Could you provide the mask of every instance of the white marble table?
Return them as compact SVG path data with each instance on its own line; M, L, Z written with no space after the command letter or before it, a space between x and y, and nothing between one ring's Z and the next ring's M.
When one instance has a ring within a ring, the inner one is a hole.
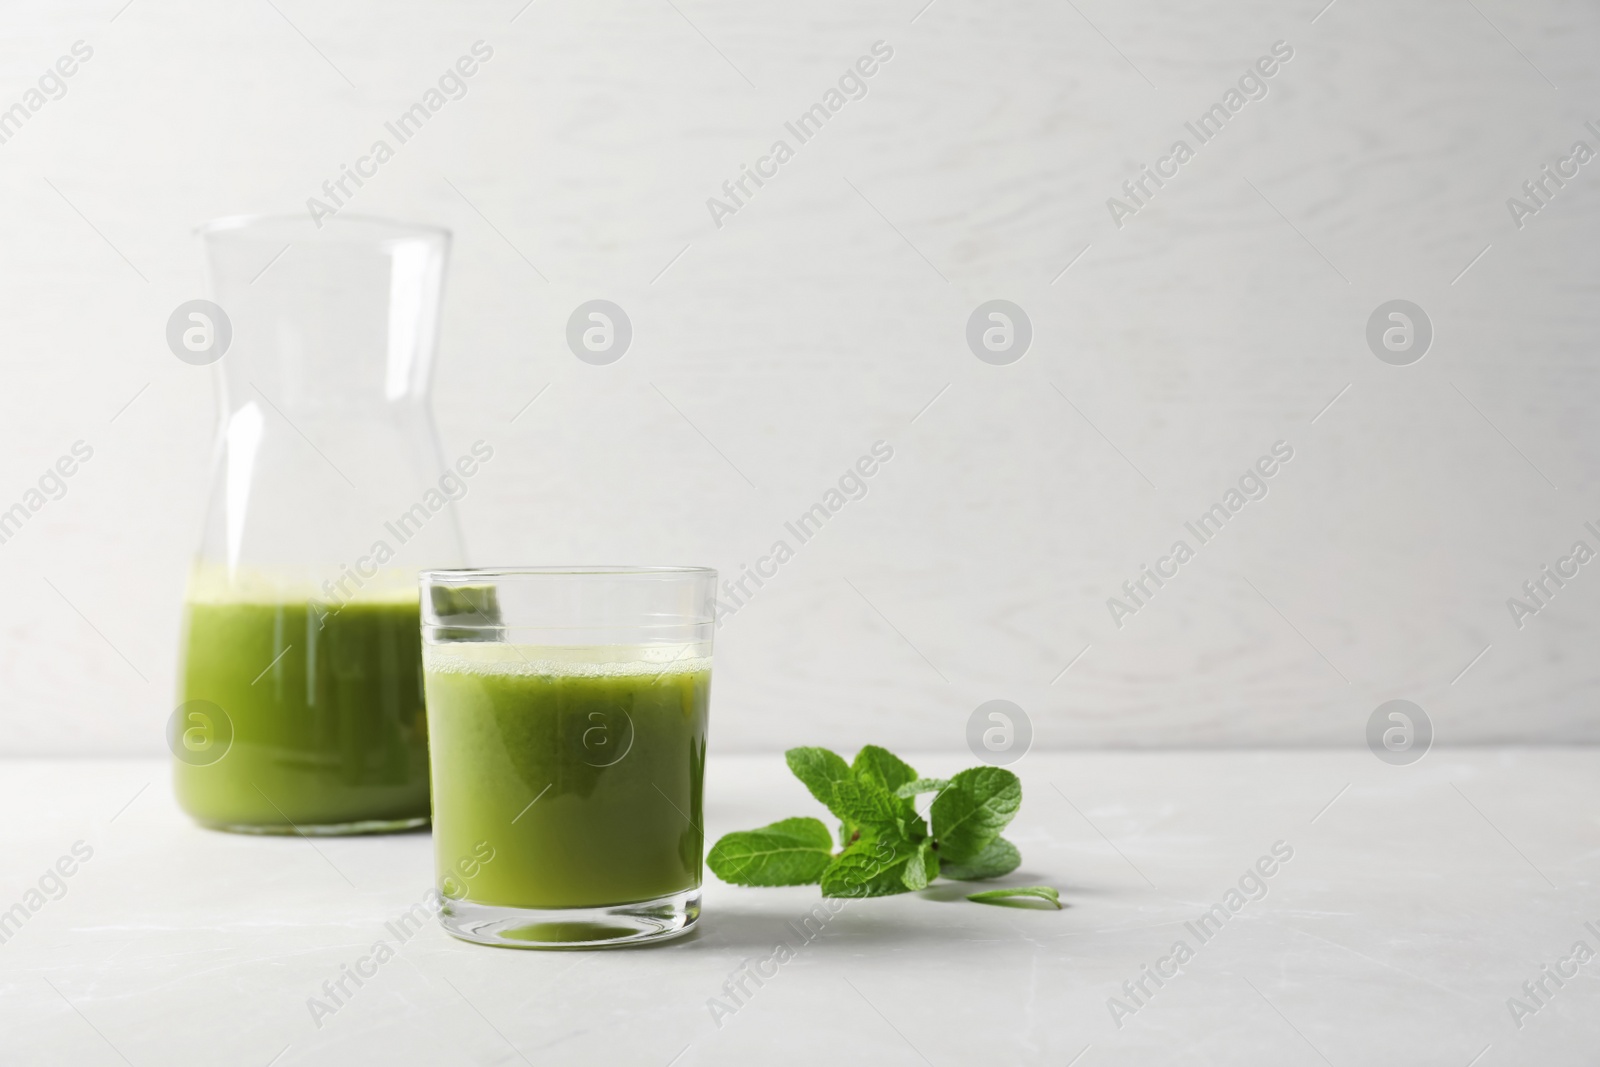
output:
M1026 800L1012 830L1025 864L1009 881L1054 883L1070 906L1061 912L985 907L945 890L846 905L807 942L793 928L817 901L815 889L743 889L708 883L700 932L685 940L634 952L513 952L461 944L431 925L402 945L334 1014L315 1025L307 1000L369 950L429 885L431 852L427 834L321 841L243 838L194 829L174 807L160 761L0 761L0 907L43 902L0 948L0 1063L85 1065L552 1064L870 1063L875 1064L1260 1064L1405 1065L1593 1064L1600 1041L1600 960L1558 985L1540 969L1563 966L1578 941L1600 950L1600 750L1436 750L1413 767L1387 767L1366 752L1032 753L1019 764ZM712 760L706 814L711 835L816 809L776 756L722 756ZM1279 843L1279 863L1205 939L1192 924ZM709 1006L781 940L796 952L760 985L748 977L731 1016ZM1543 977L1546 993L1516 1024L1507 1002ZM63 856L65 894L26 896ZM946 754L912 759L922 773L946 773L972 761ZM1158 988L1144 968L1173 969L1179 939L1194 955ZM1123 987L1144 980L1136 1002Z

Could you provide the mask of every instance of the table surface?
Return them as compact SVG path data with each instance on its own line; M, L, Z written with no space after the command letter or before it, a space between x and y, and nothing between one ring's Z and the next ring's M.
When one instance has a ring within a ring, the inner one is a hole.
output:
M401 945L385 925L423 898L432 880L428 834L343 839L253 838L198 830L175 808L161 761L0 761L0 809L10 813L0 857L0 909L34 910L0 947L0 1062L90 1064L639 1064L660 1067L718 1063L1101 1064L1589 1064L1600 1036L1600 963L1579 964L1600 947L1600 749L1437 749L1410 767L1385 766L1365 751L1031 753L1018 764L1026 799L1010 832L1025 861L1004 883L1057 885L1065 910L1003 908L964 901L965 884L942 883L920 894L845 903L806 939L799 924L819 902L816 888L746 889L708 881L699 931L680 941L632 951L515 952L459 943L431 924ZM820 810L774 755L716 756L707 777L708 835ZM383 940L395 951L333 1014L314 1018L309 1001ZM947 774L973 761L948 753L911 759L922 774ZM58 883L46 875L64 855L73 874ZM1197 923L1216 904L1227 919ZM1557 984L1543 968L1577 974Z

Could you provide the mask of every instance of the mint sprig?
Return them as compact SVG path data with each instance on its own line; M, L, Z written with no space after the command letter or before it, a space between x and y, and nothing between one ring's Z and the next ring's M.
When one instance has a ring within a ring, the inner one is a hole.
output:
M939 876L968 881L1001 877L1020 866L1020 852L1000 834L1020 809L1021 781L1008 769L986 766L970 768L949 779L924 778L887 749L869 744L850 763L826 748L806 747L786 751L786 762L799 781L839 820L839 852L833 853L833 837L821 821L803 817L786 819L763 828L726 834L709 851L707 864L721 880L737 885L764 886L818 884L824 897L868 898L922 890ZM1036 897L1060 904L1051 887L1022 887L971 894L967 899L998 904L1011 897ZM928 812L932 824L916 811L916 796L935 793Z

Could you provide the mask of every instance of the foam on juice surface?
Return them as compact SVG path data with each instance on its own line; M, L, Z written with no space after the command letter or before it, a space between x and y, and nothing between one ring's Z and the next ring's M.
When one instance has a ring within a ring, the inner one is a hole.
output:
M576 646L541 646L494 642L470 642L424 643L424 669L436 673L576 677L626 677L707 672L712 668L707 646L697 643L669 643L640 645Z
M334 585L332 592L312 577L312 568L227 567L221 563L196 562L190 573L185 600L195 604L245 604L316 603L335 608L344 604L416 604L419 600L418 576L416 569L386 568L358 582L345 574L343 590ZM332 585L334 579L322 579Z

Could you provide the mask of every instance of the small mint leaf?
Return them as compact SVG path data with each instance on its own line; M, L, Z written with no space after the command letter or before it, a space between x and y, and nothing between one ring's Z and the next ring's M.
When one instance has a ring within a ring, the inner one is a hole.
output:
M850 769L858 778L865 777L874 779L890 793L895 793L900 786L916 779L918 775L909 765L881 746L866 745L858 753Z
M942 860L958 864L971 862L997 838L1014 816L1020 805L1022 793L1020 780L1011 772L1000 767L984 766L962 771L956 775L934 801L930 809L933 836L938 840Z
M801 747L787 750L785 754L787 764L796 777L804 784L816 799L832 808L832 782L851 778L850 768L840 756L827 749L818 747Z
M911 798L917 795L932 792L936 793L944 789L948 784L949 779L925 778L918 778L901 785L895 791L895 795L902 798Z
M919 850L891 831L873 840L861 840L846 848L821 875L821 892L824 897L861 898L894 895L909 891L904 879L904 870Z
M1049 902L1058 910L1062 908L1057 889L1047 886L1024 886L1022 887L1006 887L969 894L966 899L975 902L1005 906L1024 907L1029 906L1016 898L1035 898Z
M906 803L894 797L874 778L853 778L833 782L833 803L831 807L835 814L865 831L881 834L886 828L898 828L908 816L902 805Z
M788 750L785 754L787 763L792 772L807 788L815 798L826 806L842 823L839 832L839 842L842 847L848 845L854 837L857 827L836 805L833 789L834 782L852 780L853 776L850 768L840 756L830 750L819 747L799 747Z
M730 833L718 840L707 856L707 864L718 877L727 883L751 886L778 886L816 884L832 860L832 839L826 826L815 818L790 818L756 830Z
M866 745L859 751L851 767L854 778L874 790L881 789L896 813L896 818L904 835L914 843L926 836L925 825L917 814L913 799L899 796L898 788L918 778L915 770L882 746Z
M916 847L916 851L903 869L902 882L910 890L922 890L939 874L939 864L937 853L932 849L932 840L922 840Z
M1002 876L1017 868L1021 862L1020 854L1015 845L1002 837L997 837L979 855L964 863L943 862L941 872L944 877L959 880L980 880Z

